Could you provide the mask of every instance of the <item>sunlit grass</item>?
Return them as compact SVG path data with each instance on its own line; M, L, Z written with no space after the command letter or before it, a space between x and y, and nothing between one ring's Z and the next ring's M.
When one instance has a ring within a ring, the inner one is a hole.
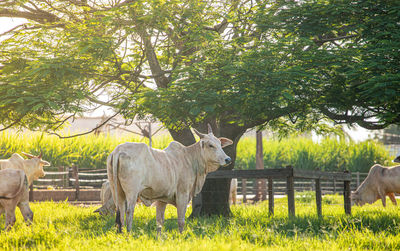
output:
M296 200L296 217L290 219L287 215L287 202L285 198L275 200L275 217L268 216L268 201L253 205L239 205L231 207L232 217L228 218L218 217L191 219L187 219L185 230L183 234L179 234L176 220L176 209L172 206L167 206L166 221L161 238L156 238L155 207L136 206L134 221L134 229L132 233L117 234L114 224L114 216L103 217L93 213L95 206L87 207L79 207L64 203L43 202L30 204L35 214L34 223L30 226L26 226L18 209L16 226L9 232L0 231L0 249L11 250L23 249L82 250L199 250L340 250L349 249L400 250L400 217L398 208L390 204L387 208L383 208L380 202L362 207L353 207L351 216L345 215L342 203L344 197L337 195L323 197L323 217L317 217L315 201L299 194ZM0 227L4 227L4 215L0 220ZM190 216L190 206L186 216Z

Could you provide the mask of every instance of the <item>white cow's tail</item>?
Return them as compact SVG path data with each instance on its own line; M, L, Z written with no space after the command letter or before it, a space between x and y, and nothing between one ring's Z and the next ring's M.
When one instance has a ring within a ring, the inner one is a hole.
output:
M122 230L122 225L120 211L118 201L118 196L121 191L117 190L119 189L118 183L119 183L118 175L119 161L119 153L117 153L111 157L111 162L113 173L114 187L115 195L114 202L116 206L116 223L118 226L118 231L121 232Z

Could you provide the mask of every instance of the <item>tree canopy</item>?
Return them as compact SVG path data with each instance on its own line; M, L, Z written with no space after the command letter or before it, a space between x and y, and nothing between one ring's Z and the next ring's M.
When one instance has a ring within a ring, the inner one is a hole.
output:
M0 121L4 128L21 127L50 132L57 130L67 119L100 105L107 105L129 120L138 115L152 114L166 125L175 139L187 145L195 142L189 127L205 128L205 123L211 123L217 136L226 136L236 142L225 150L235 160L237 142L248 128L266 125L281 131L316 129L324 131L328 122L357 124L368 129L380 129L392 124L400 124L400 49L400 5L399 1L343 0L268 1L246 0L204 1L194 0L183 1L139 0L111 1L39 0L9 0L0 3L0 16L26 18L28 22L1 35L0 74ZM220 182L223 195L208 196L210 205L216 200L224 200L225 208L210 208L209 212L226 212L229 181L209 181L205 186L215 186L214 182Z
M66 118L85 111L98 105L109 105L130 119L137 113L152 113L170 127L183 127L196 124L208 117L247 128L266 123L284 128L288 121L297 122L298 127L307 128L326 118L342 123L356 123L368 129L383 128L390 124L399 123L399 30L399 4L391 1L270 1L265 3L257 1L160 1L25 1L15 0L1 3L0 16L27 18L29 22L2 35L10 37L2 41L0 87L2 96L0 116L4 127L18 126L51 131L57 129Z

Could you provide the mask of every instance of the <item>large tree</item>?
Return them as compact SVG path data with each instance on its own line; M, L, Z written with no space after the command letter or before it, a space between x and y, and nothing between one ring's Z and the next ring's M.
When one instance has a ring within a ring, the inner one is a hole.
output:
M281 131L316 128L324 131L327 119L340 123L355 123L370 129L378 129L400 122L399 86L398 5L395 1L253 1L249 0L235 1L104 1L46 0L28 1L16 0L0 3L0 16L27 18L30 22L5 33L9 38L1 42L0 117L4 127L23 127L51 132L59 128L67 118L99 105L109 105L130 120L136 115L152 114L166 125L174 138L186 145L195 142L189 126L205 131L206 123L212 123L216 135L231 138L235 143L225 151L235 160L236 146L242 134L249 128L265 124ZM230 180L207 180L201 196L196 199L194 214L229 214L228 195Z

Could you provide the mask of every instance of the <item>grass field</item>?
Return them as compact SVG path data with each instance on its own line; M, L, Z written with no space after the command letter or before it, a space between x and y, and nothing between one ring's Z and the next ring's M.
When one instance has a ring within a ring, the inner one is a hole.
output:
M343 250L347 249L356 250L366 249L383 250L400 250L400 216L398 208L390 204L387 208L383 208L380 202L362 207L352 207L353 215L349 216L345 215L342 203L344 197L337 195L323 197L323 217L319 218L316 214L315 202L310 194L300 194L296 201L296 218L288 218L285 198L275 200L275 216L268 217L268 201L254 205L245 205L232 206L233 217L229 218L216 217L187 220L185 231L181 236L178 232L175 207L167 206L165 227L161 238L156 238L155 207L137 206L134 219L134 232L117 234L114 225L114 217L102 217L91 212L97 207L83 207L73 206L65 202L61 203L46 202L30 204L35 214L33 226L26 226L18 209L16 226L9 232L0 231L0 249L9 250L24 250L28 249L41 250L164 250ZM0 219L0 227L4 228L4 215Z

